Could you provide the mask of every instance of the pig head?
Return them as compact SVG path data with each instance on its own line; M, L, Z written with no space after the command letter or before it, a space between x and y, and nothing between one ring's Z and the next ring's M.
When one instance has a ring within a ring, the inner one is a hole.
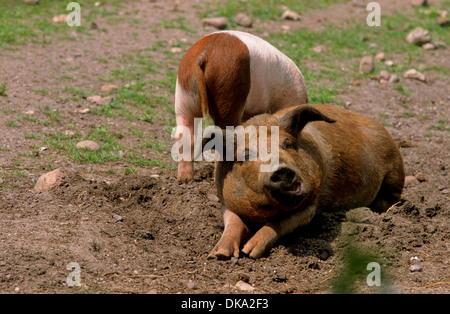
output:
M260 160L259 156L253 161L220 161L216 163L216 184L219 197L223 203L225 228L222 237L209 256L213 258L225 259L238 255L243 244L242 252L253 258L259 258L282 236L291 232L296 228L309 223L318 209L347 209L366 206L377 212L385 211L393 204L399 201L404 182L403 160L396 144L385 128L377 122L364 116L331 106L321 105L303 105L285 109L274 114L264 114L256 116L246 122L243 126L253 125L258 126L278 127L278 133L276 137L268 135L267 147L278 148L278 164L268 171L262 172L261 165L269 162ZM247 157L255 148L249 146L250 141L246 141L243 147L235 147L235 152L244 151ZM276 141L276 147L270 141Z

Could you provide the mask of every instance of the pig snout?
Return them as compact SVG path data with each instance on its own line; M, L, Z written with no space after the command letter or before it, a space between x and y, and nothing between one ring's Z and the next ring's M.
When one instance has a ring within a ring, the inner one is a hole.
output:
M288 167L285 166L280 168L271 174L269 178L268 187L272 189L279 189L288 190L293 188L291 187L297 187L297 182L299 182L299 178L295 171Z
M269 190L272 197L279 203L288 207L296 207L300 204L304 197L305 193L301 178L300 177L296 170L286 165L282 165L274 172L270 173L267 181L266 186Z

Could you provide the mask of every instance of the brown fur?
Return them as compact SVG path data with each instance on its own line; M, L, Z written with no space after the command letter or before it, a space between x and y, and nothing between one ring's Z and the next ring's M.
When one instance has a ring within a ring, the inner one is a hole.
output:
M178 81L184 90L197 90L200 96L202 112L203 118L209 112L215 124L221 127L239 125L241 121L246 98L250 89L250 56L247 46L236 37L228 34L219 33L204 37L195 43L186 53L180 65L178 75Z
M402 157L394 140L382 125L371 119L336 107L323 105L309 105L288 108L273 115L265 114L250 119L245 125L280 125L280 149L279 162L295 172L301 180L303 197L300 203L294 207L283 205L269 187L271 174L259 172L260 161L230 162L218 162L216 174L216 183L219 195L227 211L232 212L240 218L246 226L260 228L244 246L243 252L255 258L262 256L274 243L280 237L291 232L297 227L309 223L317 209L329 210L336 209L347 209L364 206L370 206L372 210L380 212L385 210L400 199L405 177ZM221 240L213 251L210 256L214 257L218 251L223 253L233 242ZM295 148L283 149L284 139L295 142ZM228 231L227 239L233 238ZM239 230L244 230L240 225Z

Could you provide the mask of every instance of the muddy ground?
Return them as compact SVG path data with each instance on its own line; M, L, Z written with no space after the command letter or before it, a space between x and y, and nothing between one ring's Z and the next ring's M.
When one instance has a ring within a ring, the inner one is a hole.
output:
M449 79L435 72L427 71L428 81L405 80L401 83L411 92L406 96L386 84L372 85L369 78L363 78L348 90L340 92L337 99L351 110L383 121L401 148L407 175L413 176L420 172L424 178L405 187L401 202L382 215L365 208L354 209L347 212L319 212L311 224L280 240L266 257L256 260L244 257L227 261L208 260L207 256L221 236L223 223L213 178L213 163L198 162L194 183L180 184L176 181L176 165L170 159L170 145L163 154L167 160L167 166L137 166L130 170L128 161L119 159L93 164L73 161L53 146L35 156L28 156L25 152L41 150L42 139L24 135L68 130L91 130L105 123L112 130L124 133L117 140L128 148L138 147L141 140L122 127L131 123L125 117L77 113L77 109L90 105L83 97L76 101L64 100L66 85L99 91L104 82L99 78L122 62L116 56L141 50L157 41L177 42L181 38L188 44L214 29L204 28L197 14L204 1L181 1L175 11L172 2L133 1L124 3L121 11L132 12L147 23L135 24L124 21L108 25L100 16L96 22L109 31L96 34L95 39L88 33L77 34L76 40L55 40L45 45L32 43L0 52L0 82L8 82L7 96L0 96L1 115L0 120L0 293L243 293L235 285L240 279L254 287L253 293L321 293L340 292L449 293L450 221L449 191L450 151L448 128L428 130L442 119L449 121ZM334 6L342 13L333 17L329 9L309 11L300 22L289 22L290 30L300 27L318 27L324 22L341 25L347 16L366 16L357 6L346 3ZM60 114L57 123L46 125L24 119L18 128L6 122L32 109L39 120L49 118L39 110L47 105L56 108ZM66 176L63 184L47 192L35 192L33 188L39 176L56 168L64 169ZM159 141L170 141L170 134L157 118L150 123L141 120L131 122L134 128ZM185 16L196 34L173 28L150 28L161 24L161 20ZM382 272L381 287L368 287L366 265L372 261L379 262ZM430 52L424 63L448 68L449 52L448 48ZM80 266L80 286L69 287L66 280L72 269L66 269L72 261ZM397 10L412 10L407 2L385 1L391 13ZM61 80L66 68L75 65L72 82ZM173 70L177 63L163 63L167 55L155 53L155 60ZM274 21L260 28L282 27L283 21ZM427 119L412 119L405 111L425 115ZM145 154L150 159L157 154L149 147ZM138 34L139 40L129 41L134 33ZM173 91L166 96L173 104ZM119 86L130 82L115 81ZM101 61L110 56L110 63ZM62 59L67 66L59 66ZM405 58L407 54L392 57Z

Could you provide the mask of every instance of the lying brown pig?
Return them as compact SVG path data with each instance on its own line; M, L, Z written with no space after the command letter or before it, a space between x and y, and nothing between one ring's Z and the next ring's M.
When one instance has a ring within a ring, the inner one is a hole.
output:
M253 258L260 258L281 237L291 232L296 228L309 223L318 209L348 209L366 206L377 212L385 211L400 199L405 177L402 157L396 144L385 128L377 122L364 116L332 106L324 105L302 105L285 109L274 114L264 114L256 116L247 121L243 126L267 126L269 133L272 126L279 126L277 138L267 137L269 142L276 140L279 150L279 164L268 172L260 172L262 162L258 156L255 161L218 161L216 165L216 183L219 197L224 205L224 233L208 257L223 259L233 256L238 257L241 245L245 244L242 249L243 253ZM250 139L234 150L249 152L255 148L249 147ZM252 236L251 230L258 230Z

